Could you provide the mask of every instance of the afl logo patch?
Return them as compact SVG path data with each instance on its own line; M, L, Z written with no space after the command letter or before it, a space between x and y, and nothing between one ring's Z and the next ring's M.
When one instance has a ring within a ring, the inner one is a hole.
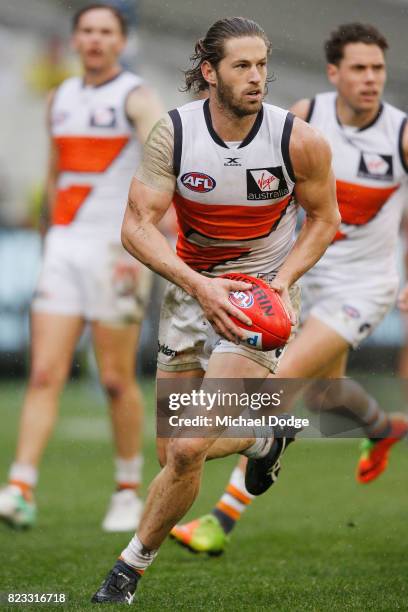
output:
M206 174L198 172L190 172L184 174L181 178L182 184L188 189L195 192L204 193L211 191L216 187L216 181L212 177Z
M352 306L347 304L343 304L342 308L345 313L350 317L354 319L356 319L360 317L360 313L356 308Z
M243 291L237 291L229 294L229 301L236 307L245 309L249 308L253 305L254 301L254 297L253 297L252 293Z

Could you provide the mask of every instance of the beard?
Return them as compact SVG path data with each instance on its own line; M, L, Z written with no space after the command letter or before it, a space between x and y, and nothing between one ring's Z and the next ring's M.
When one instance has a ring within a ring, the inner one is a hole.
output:
M218 103L226 110L230 112L237 117L240 118L251 115L256 114L261 110L263 99L259 101L245 101L236 97L233 92L232 87L225 82L217 72L218 81L216 93Z

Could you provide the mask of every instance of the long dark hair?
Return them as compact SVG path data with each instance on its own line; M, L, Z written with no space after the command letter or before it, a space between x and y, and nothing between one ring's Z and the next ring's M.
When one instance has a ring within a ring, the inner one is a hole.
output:
M201 67L204 61L208 61L215 69L219 63L225 56L225 43L228 39L248 36L261 38L265 43L269 55L271 48L271 44L264 30L254 21L241 17L232 17L219 20L211 26L204 37L199 39L196 43L194 53L190 58L193 65L189 70L185 71L185 86L182 91L190 92L192 90L196 93L202 92L208 88L208 84L204 78L201 71Z

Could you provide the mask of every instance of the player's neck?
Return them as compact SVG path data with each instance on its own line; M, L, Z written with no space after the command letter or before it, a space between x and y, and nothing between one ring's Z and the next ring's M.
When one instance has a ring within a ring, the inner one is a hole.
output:
M234 141L242 141L248 134L253 126L257 116L257 114L253 114L242 117L238 117L231 111L226 109L217 103L216 98L210 98L209 105L211 120L213 127L218 136L225 142Z
M104 69L94 71L90 70L85 70L83 79L86 86L98 86L106 82L111 80L117 76L122 70L121 65L117 64Z
M339 96L338 95L336 102L336 111L338 119L342 125L361 128L373 122L378 115L381 107L380 101L375 108L367 111L356 111Z

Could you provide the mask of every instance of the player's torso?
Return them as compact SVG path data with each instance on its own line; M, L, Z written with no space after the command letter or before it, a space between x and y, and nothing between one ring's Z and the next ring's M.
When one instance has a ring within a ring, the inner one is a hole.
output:
M59 171L57 196L53 208L53 225L68 226L74 231L86 230L96 232L119 233L131 177L139 160L139 146L133 136L133 129L127 117L125 108L127 97L131 91L140 85L142 79L128 72L122 72L115 78L97 87L84 86L81 78L71 78L64 82L56 92L51 111L51 131L58 154L58 165Z
M327 93L316 96L312 113L310 123L320 129L331 145L333 160L333 168L336 179L337 197L342 218L342 224L334 242L328 249L325 255L317 265L321 268L326 265L364 267L378 273L385 273L390 266L393 268L390 272L394 274L394 258L403 201L402 195L407 173L401 154L401 136L405 118L403 113L390 105L384 103L378 116L372 124L360 130L342 126L336 116L336 93Z
M175 203L180 228L177 251L184 261L197 270L208 273L220 274L228 270L234 270L250 273L266 273L276 270L284 260L292 244L297 209L292 197L294 184L289 157L289 141L293 117L281 109L266 104L258 115L252 130L238 148L229 148L217 135L212 126L208 102L199 101L186 105L175 112L179 119L172 117L175 128L175 158L182 148L177 177ZM181 121L181 130L177 126L177 121Z

